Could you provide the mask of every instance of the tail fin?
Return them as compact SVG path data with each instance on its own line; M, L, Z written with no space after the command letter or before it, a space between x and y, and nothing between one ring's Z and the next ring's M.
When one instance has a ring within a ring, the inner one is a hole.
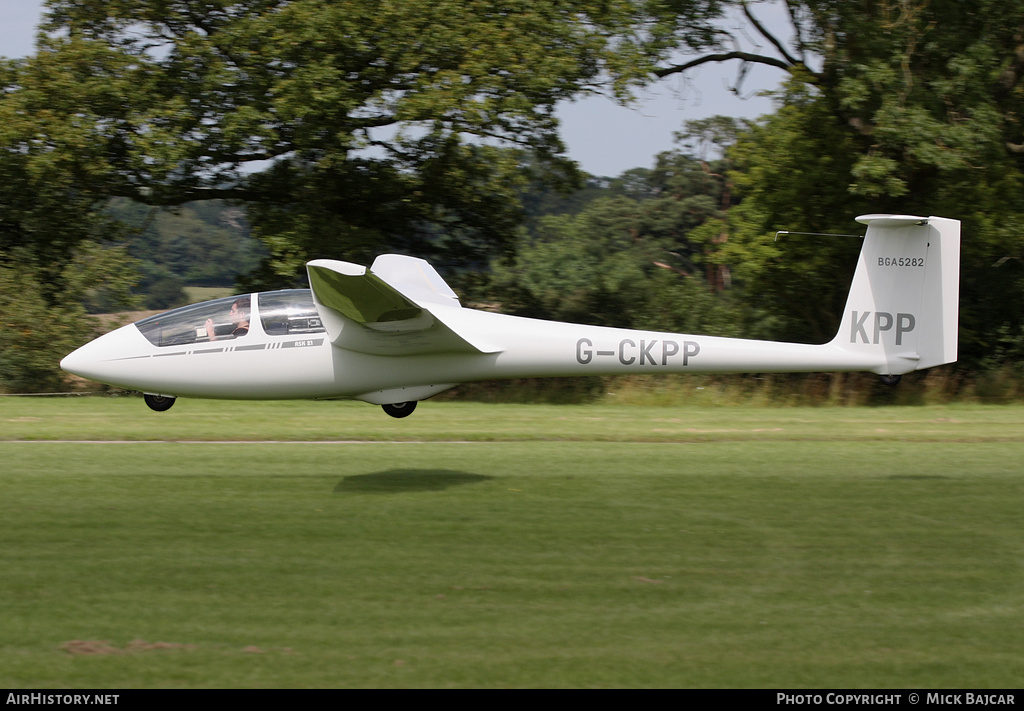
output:
M900 374L956 361L958 336L960 221L945 218L898 215L864 215L856 219L868 226L840 328L832 344L841 349L867 356L877 365L870 369L878 374Z

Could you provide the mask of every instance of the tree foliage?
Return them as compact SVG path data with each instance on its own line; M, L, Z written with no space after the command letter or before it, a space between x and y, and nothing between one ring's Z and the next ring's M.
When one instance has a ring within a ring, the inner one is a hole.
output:
M245 209L219 200L196 202L170 208L151 207L117 197L107 206L106 213L127 228L124 243L128 254L139 263L141 278L136 290L147 309L158 309L185 305L184 286L235 287L239 279L257 268L263 253L260 243L252 238Z
M122 0L103 3L51 0L37 55L14 94L30 92L38 103L53 102L54 121L76 125L73 139L89 156L58 138L54 152L93 172L105 192L159 205L216 197L249 201L255 230L271 251L263 278L290 277L305 258L327 255L363 258L384 247L454 260L477 260L509 244L521 216L515 197L523 182L523 166L501 147L520 146L540 157L544 170L575 180L575 168L564 157L554 112L557 103L613 81L620 95L645 75L650 42L662 34L644 4L625 0L565 2L561 0L355 0L343 3L324 0ZM676 35L700 45L702 23L671 22ZM676 0L675 6L704 17L717 6L712 0ZM31 80L32 72L49 72L47 80Z
M132 265L124 250L90 242L83 242L77 246L59 274L62 290L60 300L52 301L47 298L49 284L53 279L53 265L37 266L30 251L20 248L8 252L0 263L0 392L40 392L60 390L67 383L67 376L57 366L62 357L96 335L98 323L86 313L86 305L99 304L121 306L131 302L131 289L134 284Z
M590 187L591 201L570 212L560 213L549 204L549 214L539 215L518 243L514 257L494 265L494 282L489 287L502 296L504 308L529 316L614 326L688 332L713 332L720 335L742 335L743 310L723 291L720 230L706 228L719 223L731 205L723 161L702 162L679 150L661 153L653 170L635 169L614 180Z
M857 246L828 238L789 238L768 247L775 229L846 233L857 230L850 218L865 211L951 216L963 220L961 360L977 362L993 349L998 333L1021 333L1024 317L1017 305L1024 299L1024 191L1024 5L1008 0L892 0L874 3L853 3L834 0L789 0L773 5L785 8L794 30L791 40L784 43L758 20L758 3L733 2L752 34L760 38L761 49L738 48L737 37L722 29L709 51L682 60L664 53L656 74L666 77L708 62L736 61L743 68L758 64L781 69L786 80L777 95L778 109L741 137L733 151L743 208L734 214L730 244L744 260L735 264L751 296L778 310L783 330L776 335L820 342L834 333L850 273L839 265L850 263Z

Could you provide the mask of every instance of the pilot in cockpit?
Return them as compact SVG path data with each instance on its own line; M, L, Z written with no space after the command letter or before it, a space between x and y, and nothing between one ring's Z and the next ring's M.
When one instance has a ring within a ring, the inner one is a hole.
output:
M251 296L245 295L240 297L233 302L229 312L229 318L234 328L228 333L217 334L215 324L212 318L208 318L205 323L206 334L209 341L221 340L241 337L248 333L250 322Z

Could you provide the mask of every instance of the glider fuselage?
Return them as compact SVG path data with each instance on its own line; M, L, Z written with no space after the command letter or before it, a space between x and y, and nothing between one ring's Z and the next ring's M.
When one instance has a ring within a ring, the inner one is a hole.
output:
M354 398L387 406L415 403L460 383L488 379L658 373L790 372L863 370L891 377L956 360L960 232L959 221L933 217L869 215L857 219L869 225L838 334L829 344L813 345L643 331L537 320L463 308L454 292L425 260L384 254L370 268L334 260L315 260L306 264L311 289L259 293L187 306L123 327L84 345L61 361L64 370L97 381L157 396L233 399Z
M91 379L128 389L174 396L228 399L268 399L358 397L399 389L427 389L478 380L526 377L692 372L797 371L827 367L834 370L859 370L870 364L863 358L828 345L805 345L620 329L528 319L468 309L437 306L433 310L444 322L470 333L492 353L444 352L395 355L362 352L335 347L324 330L275 334L264 329L260 317L260 294L253 294L253 319L247 335L213 342L201 337L190 343L153 345L136 323L124 326L88 344L63 362L65 369ZM400 351L415 343L417 335L398 332L384 336Z

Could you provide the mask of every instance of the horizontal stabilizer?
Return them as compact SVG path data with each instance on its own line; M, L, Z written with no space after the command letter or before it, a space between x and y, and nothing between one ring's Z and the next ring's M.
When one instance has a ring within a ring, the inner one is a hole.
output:
M856 221L869 226L891 228L924 225L928 223L929 218L916 216L904 215L874 214L857 216Z

